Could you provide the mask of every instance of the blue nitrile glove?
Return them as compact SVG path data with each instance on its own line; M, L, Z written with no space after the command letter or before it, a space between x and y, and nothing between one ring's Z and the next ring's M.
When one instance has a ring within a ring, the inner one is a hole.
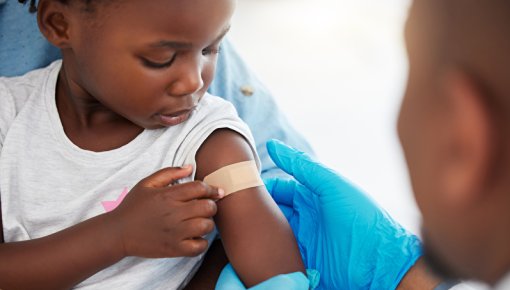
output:
M280 275L276 276L253 287L248 289L253 290L274 290L278 289L293 290L309 290L309 281L303 273L297 272L292 274ZM216 285L215 289L218 290L247 290L247 289L240 280L239 278L230 264L228 264L222 271Z
M297 238L301 253L306 267L319 270L320 280L317 289L395 289L403 277L422 254L421 244L418 238L407 231L395 221L370 198L334 171L315 161L305 154L289 147L279 141L273 140L267 143L268 152L276 165L295 178L295 180L272 179L265 182L267 188L286 216Z

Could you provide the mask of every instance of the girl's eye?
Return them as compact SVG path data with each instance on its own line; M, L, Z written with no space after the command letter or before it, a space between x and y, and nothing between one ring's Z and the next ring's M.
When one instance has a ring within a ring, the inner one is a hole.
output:
M218 54L221 52L221 47L215 48L213 47L209 47L202 50L202 55L207 56L207 55Z
M142 60L143 65L149 68L156 69L161 69L166 68L171 66L174 61L176 57L176 54L174 54L171 59L165 62L156 62L148 60L147 58L141 57L141 62Z

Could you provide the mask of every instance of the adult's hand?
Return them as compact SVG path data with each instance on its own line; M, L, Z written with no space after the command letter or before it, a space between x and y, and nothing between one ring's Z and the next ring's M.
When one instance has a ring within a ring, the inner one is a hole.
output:
M395 289L408 271L422 254L421 244L416 236L412 235L396 222L370 198L334 171L315 161L305 154L289 147L278 141L272 140L267 143L268 152L276 165L295 178L290 180L276 179L265 180L267 188L286 216L296 236L306 267L319 270L320 282L317 289Z
M293 273L284 275L279 275L261 283L253 287L249 288L249 290L272 290L276 289L297 290L309 290L309 281L303 273L297 272ZM247 290L235 272L231 264L228 264L221 273L216 285L215 290Z

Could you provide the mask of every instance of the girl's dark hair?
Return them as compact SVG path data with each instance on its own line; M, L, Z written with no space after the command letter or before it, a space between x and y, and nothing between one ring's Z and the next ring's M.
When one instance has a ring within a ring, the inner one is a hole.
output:
M31 13L35 13L37 10L37 4L36 0L30 0L29 5L29 12ZM27 0L18 0L19 3L26 4Z
M37 0L18 0L18 2L22 4L27 4L25 3L29 2L29 11L30 13L34 13L37 12ZM84 3L88 6L92 0L83 0ZM58 0L59 2L67 4L68 0Z

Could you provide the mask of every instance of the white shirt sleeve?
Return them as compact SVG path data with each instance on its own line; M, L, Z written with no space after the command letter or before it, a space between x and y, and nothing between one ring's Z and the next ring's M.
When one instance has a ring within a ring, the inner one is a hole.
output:
M0 152L1 152L6 135L9 128L15 117L16 113L15 104L12 96L10 92L7 88L4 83L6 79L0 78Z
M56 62L46 68L32 71L22 76L8 78L4 77L0 77L0 153L2 148L8 131L15 119L19 111L21 111L28 100L33 94L40 90L47 78L47 75L52 68L60 63Z

